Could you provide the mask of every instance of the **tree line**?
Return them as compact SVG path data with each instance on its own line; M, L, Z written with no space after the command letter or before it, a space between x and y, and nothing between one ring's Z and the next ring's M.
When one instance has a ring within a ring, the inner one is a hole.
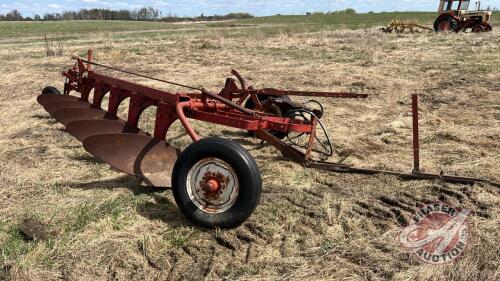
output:
M349 14L353 15L357 13L355 9L349 8L348 8L344 10L329 11L327 12L306 12L306 15L332 15L345 14Z
M66 11L59 13L48 13L41 15L36 14L32 17L24 17L17 9L5 14L0 14L0 21L50 21L73 20L119 20L142 21L170 21L168 22L182 21L215 20L251 18L254 16L247 13L230 13L226 15L221 15L205 16L202 14L197 17L179 17L174 14L170 14L163 16L161 11L152 7L146 7L136 10L121 10L99 9L82 9L78 11Z

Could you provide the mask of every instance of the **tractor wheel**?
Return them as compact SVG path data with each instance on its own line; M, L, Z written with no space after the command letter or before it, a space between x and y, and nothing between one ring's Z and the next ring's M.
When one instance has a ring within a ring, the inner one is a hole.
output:
M472 32L476 33L480 33L486 30L484 28L482 25L476 25L472 27Z
M434 26L436 32L457 32L458 27L458 23L454 18L449 17L447 18L438 19L435 23Z
M56 94L60 95L61 94L59 90L57 88L50 86L45 87L42 91L43 96L44 95L49 94Z
M172 178L173 195L177 204L184 216L197 225L204 227L211 227L230 228L238 226L251 216L260 199L262 182L260 172L256 163L248 151L237 143L229 140L214 137L201 140L192 144L185 149L178 158L174 166Z
M487 23L487 24L484 25L484 31L487 32L491 32L493 28L492 27L491 25Z
M257 96L259 100L264 106L264 112L267 113L274 114L274 115L282 117L287 115L288 111L288 109L284 106L282 106L274 104L268 104L266 107L266 101L271 97L267 95L257 95ZM248 98L244 106L246 108L254 110L255 109L255 105L252 99ZM272 134L276 137L280 139L284 139L286 137L286 133L282 132L275 131L271 131ZM287 102L291 101L290 97L285 95L284 96L280 96L280 98ZM252 132L249 133L253 136Z

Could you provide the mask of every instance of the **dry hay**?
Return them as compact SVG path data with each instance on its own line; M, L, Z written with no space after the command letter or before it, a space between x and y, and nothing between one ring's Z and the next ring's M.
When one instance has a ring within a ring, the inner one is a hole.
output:
M195 126L201 136L222 135L241 142L255 157L261 170L264 183L261 203L252 217L240 228L229 230L203 230L192 225L181 216L169 191L140 188L137 180L113 170L84 151L79 142L63 131L36 102L37 95L45 85L61 86L60 70L71 62L65 57L45 57L43 42L32 37L14 41L6 39L0 51L0 102L2 110L0 121L0 207L3 277L15 280L102 280L257 279L310 280L314 279L353 280L494 280L499 278L499 190L487 185L470 186L428 181L404 182L389 176L367 176L327 173L303 168L286 160L271 147L261 147L259 142L238 131L211 125ZM122 36L105 34L68 41L65 50L68 54L81 54L89 47L93 47L99 61L186 83L218 89L231 68L237 69L255 86L313 90L354 90L371 95L366 101L325 100L326 120L336 146L334 161L347 156L347 163L369 167L411 170L410 125L410 94L419 92L421 101L422 165L426 171L480 176L500 181L500 113L499 32L480 34L426 34L382 35L377 30L337 31L269 35L257 30L249 32L250 39L224 29L201 30L143 36L140 31ZM418 204L440 200L471 209L471 240L465 256L457 262L441 266L423 265L399 247L395 237ZM47 240L21 237L19 224L29 219L46 228ZM167 138L176 145L185 146L189 140L178 124ZM147 111L140 124L152 130L154 111ZM166 86L142 81L158 87Z

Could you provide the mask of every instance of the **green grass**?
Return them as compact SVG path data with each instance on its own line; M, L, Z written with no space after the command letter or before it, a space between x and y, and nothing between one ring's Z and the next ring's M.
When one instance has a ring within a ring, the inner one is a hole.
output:
M388 24L387 23L392 19L397 18L401 20L406 20L419 23L428 24L432 23L437 18L438 14L437 12L384 12L380 13L347 14L319 15L312 15L308 16L304 15L292 15L274 16L250 18L237 21L237 23L250 25L253 24L281 24L285 25L296 24L313 25L336 26L342 26L354 29L362 27L368 27ZM497 22L499 12L494 12L492 16L493 23ZM225 22L223 23L219 23L229 26L233 23L229 22Z
M188 243L190 239L193 234L193 229L189 227L178 227L180 228L176 228L168 230L164 235L164 239L169 242L169 244L175 247L180 248L184 246Z
M13 37L30 35L59 34L71 34L101 32L118 32L144 30L163 30L183 28L183 25L179 25L160 22L148 22L126 21L69 21L47 22L0 22L0 37Z
M197 28L223 28L229 30L233 29L232 34L239 36L234 30L241 30L241 35L246 35L250 31L258 31L264 34L273 35L279 33L315 32L321 30L346 28L351 29L367 28L386 25L393 19L397 18L431 26L437 15L437 12L387 12L385 13L368 13L351 15L347 14L321 15L300 15L272 16L221 22L211 22L196 24ZM103 32L149 31L155 34L161 32L190 31L195 24L176 24L161 22L114 21L113 21L61 21L57 22L0 22L0 37L39 36L49 35L62 37L73 36ZM498 17L498 13L493 14L493 24Z
M427 23L433 21L436 17L438 13L430 12L391 12L389 13L368 13L351 15L347 14L321 15L314 15L308 16L298 15L261 17L243 20L241 22L252 24L303 24L344 26L350 28L368 27L387 24L391 19L396 18L403 20L410 20L422 23Z
M82 230L89 224L98 220L105 217L110 217L112 225L114 229L120 229L122 226L118 220L119 216L123 213L127 205L130 203L131 199L124 197L120 197L109 201L107 201L102 204L89 203L85 203L79 206L73 210L73 217L70 224L66 228L67 231L77 232Z
M0 263L4 264L9 261L15 260L29 252L34 246L35 242L26 241L23 237L20 230L16 227L12 227L6 231L8 238L0 246Z

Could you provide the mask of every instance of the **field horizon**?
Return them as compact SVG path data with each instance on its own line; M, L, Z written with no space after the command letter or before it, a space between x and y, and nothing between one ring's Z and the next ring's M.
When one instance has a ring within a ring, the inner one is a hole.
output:
M387 25L391 19L397 19L413 21L423 24L431 24L437 15L435 12L384 12L382 13L346 14L322 15L288 15L257 17L249 19L218 21L208 21L196 22L196 24L205 25L212 27L230 27L235 24L282 24L292 28L295 25L313 25L314 29L320 28L324 29L333 28L337 29L342 28L352 29L372 27L378 25ZM28 21L12 22L6 21L0 22L0 36L4 37L9 36L14 36L20 32L26 35L33 35L37 33L43 33L52 34L54 33L65 34L73 32L102 32L111 31L118 32L122 31L168 29L178 29L180 25L189 25L195 23L189 22L172 23L166 22L132 21L111 20L107 21L103 20L77 20L73 21Z

